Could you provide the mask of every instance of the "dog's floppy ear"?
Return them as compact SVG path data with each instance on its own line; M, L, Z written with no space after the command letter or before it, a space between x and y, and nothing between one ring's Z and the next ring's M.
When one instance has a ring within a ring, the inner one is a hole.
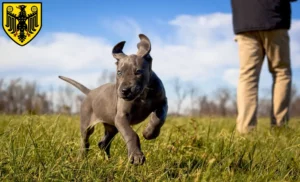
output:
M122 41L115 45L112 51L113 57L118 60L123 58L126 57L126 54L123 53L123 48L125 44L125 41Z
M142 34L139 34L140 41L137 45L138 50L137 55L143 57L148 56L151 50L151 43L149 39L146 35Z

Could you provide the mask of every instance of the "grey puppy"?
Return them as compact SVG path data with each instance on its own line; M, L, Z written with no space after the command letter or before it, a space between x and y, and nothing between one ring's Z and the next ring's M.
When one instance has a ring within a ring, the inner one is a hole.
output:
M127 147L128 155L130 162L134 164L144 164L145 157L141 150L139 137L131 126L139 123L146 119L151 114L150 121L143 132L144 138L148 140L155 139L160 134L160 130L164 123L167 115L168 107L167 99L164 87L161 81L158 77L152 70L152 57L150 56L151 44L147 36L139 34L140 41L137 46L138 48L137 54L127 55L122 52L125 41L120 42L113 48L112 52L113 56L116 60L117 70L116 83L107 83L93 90L87 88L81 84L69 78L58 76L62 79L76 87L87 95L81 106L80 117L81 115L82 154L86 154L89 148L89 137L94 131L95 124L100 122L103 123L105 130L105 135L98 144L99 148L105 150L106 154L110 157L110 145L114 136L119 132L126 143Z

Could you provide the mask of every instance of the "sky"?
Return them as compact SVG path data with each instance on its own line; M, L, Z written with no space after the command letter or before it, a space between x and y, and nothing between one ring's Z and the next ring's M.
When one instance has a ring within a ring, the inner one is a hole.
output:
M206 1L202 0L146 1L131 0L127 1L116 0L108 1L84 0L46 0L41 3L43 7L43 17L42 28L39 33L28 45L21 47L10 40L4 31L0 31L0 78L9 79L20 77L26 80L36 80L42 89L47 90L50 85L57 87L66 85L66 83L58 79L58 74L70 77L82 83L90 88L98 87L98 80L103 70L115 71L115 61L111 53L112 47L121 41L126 40L124 52L128 54L133 54L137 53L138 33L144 33L150 38L152 45L153 69L162 80L165 85L168 96L173 104L175 99L174 92L172 85L174 78L179 78L182 82L184 88L195 86L202 93L210 93L221 86L236 90L239 70L238 48L235 41L232 26L230 0L214 0ZM300 88L300 2L292 3L292 27L289 32L291 39L291 57L293 69L293 83ZM260 91L271 88L272 80L265 61L261 74L260 83ZM24 2L20 0L15 2Z

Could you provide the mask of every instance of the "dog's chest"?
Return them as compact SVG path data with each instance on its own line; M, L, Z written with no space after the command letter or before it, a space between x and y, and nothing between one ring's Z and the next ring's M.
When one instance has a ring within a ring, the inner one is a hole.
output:
M135 102L132 107L130 112L131 116L131 124L136 124L141 122L147 118L153 110L154 106L154 103L150 100L140 100L136 102Z

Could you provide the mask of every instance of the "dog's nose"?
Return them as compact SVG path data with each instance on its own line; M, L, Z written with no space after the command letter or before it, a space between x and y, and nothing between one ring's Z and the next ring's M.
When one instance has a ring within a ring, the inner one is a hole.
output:
M129 87L127 88L122 88L122 94L126 96L131 92L131 88Z

